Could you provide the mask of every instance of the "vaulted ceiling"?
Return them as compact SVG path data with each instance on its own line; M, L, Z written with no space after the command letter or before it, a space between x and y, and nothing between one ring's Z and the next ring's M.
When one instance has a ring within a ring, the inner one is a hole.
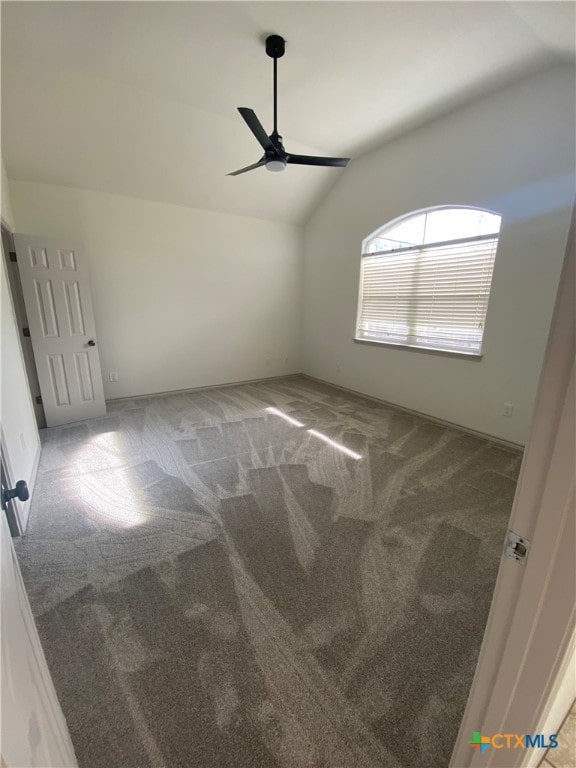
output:
M574 57L574 3L568 2L2 2L2 104L3 156L9 177L121 194L146 199L279 221L302 222L319 198L347 170L293 167L278 175L262 169L235 178L224 174L259 159L261 150L236 111L237 106L253 107L268 131L272 129L272 61L264 53L263 41L268 33L278 33L287 39L286 56L279 61L279 129L289 150L300 153L347 155L353 157L528 73Z

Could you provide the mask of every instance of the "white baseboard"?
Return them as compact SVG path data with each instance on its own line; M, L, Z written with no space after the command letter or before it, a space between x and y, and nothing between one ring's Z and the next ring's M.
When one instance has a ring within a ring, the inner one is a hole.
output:
M419 417L446 427L463 431L474 436L494 442L508 449L524 452L524 445L511 442L501 438L469 428L465 426L438 418L422 412L407 408L374 396L368 395L362 392L345 387L310 375L306 373L299 374L311 380L366 399Z
M135 400L153 397L169 396L197 392L205 390L224 388L277 380L304 376L306 375L295 371L295 373L281 374L269 377L264 377L253 379L229 382L210 385L204 385L196 387L174 390L147 393L136 395L127 395L117 398L108 398L105 402L116 403L128 400Z

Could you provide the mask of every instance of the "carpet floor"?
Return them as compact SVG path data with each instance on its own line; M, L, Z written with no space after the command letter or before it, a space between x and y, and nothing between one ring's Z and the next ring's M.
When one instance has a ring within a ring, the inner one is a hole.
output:
M43 449L27 535L15 544L40 635L81 768L443 768L447 765L470 687L490 605L521 458L520 452L301 377L110 403L106 418L43 431Z

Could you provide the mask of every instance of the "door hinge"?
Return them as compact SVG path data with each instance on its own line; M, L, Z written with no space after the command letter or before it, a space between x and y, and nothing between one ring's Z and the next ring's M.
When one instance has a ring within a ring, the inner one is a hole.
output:
M28 327L26 327L22 329L23 336L26 337L30 337L30 331Z
M507 557L514 559L524 565L527 559L530 546L530 541L525 538L520 536L512 531L508 530L505 542L504 552Z
M16 252L9 252L9 257L11 262L17 262L17 256Z
M41 405L42 403L42 399L41 395L39 395L35 397L36 404Z

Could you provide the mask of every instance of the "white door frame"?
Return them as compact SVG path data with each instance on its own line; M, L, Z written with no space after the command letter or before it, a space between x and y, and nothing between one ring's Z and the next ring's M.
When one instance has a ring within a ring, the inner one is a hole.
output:
M11 254L15 254L15 246L13 232L3 219L1 219L2 241L2 247L8 287L13 307L13 314L18 332L18 337L24 362L24 367L38 428L46 427L43 405L37 400L41 394L31 338L24 335L24 328L28 329L29 335L29 325L25 307L20 275L17 263L11 259Z
M9 526L10 532L13 537L22 535L23 530L18 508L15 503L16 499L13 499L7 502L5 509L2 509L3 514L5 515ZM0 442L0 461L2 484L2 493L7 490L13 487L13 483L11 474L8 469L7 463L5 460L5 456L1 441Z
M575 530L576 422L575 405L576 291L575 214L574 212L534 412L530 437L525 452L509 528L532 542L526 565L503 556L485 634L468 702L450 764L451 768L531 768L540 764L545 749L487 749L482 753L468 744L475 730L486 736L510 733L556 733L569 706L570 686L563 685L566 674L574 676L574 653L576 589ZM553 705L562 689L566 711Z

